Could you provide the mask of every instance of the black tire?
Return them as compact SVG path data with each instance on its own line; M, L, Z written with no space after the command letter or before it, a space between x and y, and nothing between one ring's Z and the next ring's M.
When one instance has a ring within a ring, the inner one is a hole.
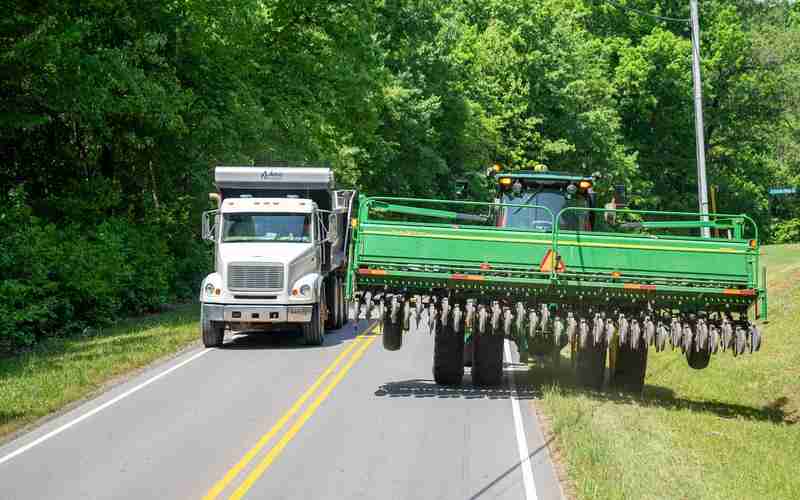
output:
M599 390L602 389L606 364L606 346L604 341L596 345L590 343L584 348L578 347L576 354L576 361L575 365L577 381L579 385Z
M347 324L350 320L350 307L344 297L345 287L345 283L343 278L339 278L339 324L338 328L341 328Z
M503 375L503 347L504 337L501 335L476 335L473 340L474 346L472 372L472 380L475 385L484 386L497 386L502 383Z
M552 363L554 368L558 369L561 365L561 347L554 347L551 353L551 357ZM527 362L527 355L524 361L523 360L521 351L520 354L520 362L525 362Z
M224 336L224 324L207 320L203 316L201 310L201 334L203 343L206 348L214 347L218 347L223 344Z
M617 351L616 360L611 382L613 386L624 391L639 394L643 390L647 364L648 350L646 347L635 350L631 349L629 345L620 345Z
M435 382L442 385L458 385L462 382L464 371L464 332L456 333L450 325L445 327L437 328L435 335L435 339L433 359L433 374Z
M392 323L388 318L383 321L383 328L382 333L384 349L390 351L398 351L402 346L402 323L399 321Z
M313 304L311 320L309 323L303 324L302 330L304 340L307 345L319 346L324 343L325 329L325 325L321 315L321 309L324 303L324 292L321 296L322 302L318 304Z
M690 345L691 348L685 353L688 364L691 368L699 370L707 367L710 363L712 352L708 349L702 349L697 352L694 340Z
M336 276L331 275L325 282L326 303L328 307L327 316L325 323L326 328L332 330L338 328L337 324L339 320L338 315L339 315L338 292L337 290L338 280Z
M470 335L469 340L464 342L463 355L463 362L464 366L469 367L473 366L474 352L474 343L475 335L474 333Z

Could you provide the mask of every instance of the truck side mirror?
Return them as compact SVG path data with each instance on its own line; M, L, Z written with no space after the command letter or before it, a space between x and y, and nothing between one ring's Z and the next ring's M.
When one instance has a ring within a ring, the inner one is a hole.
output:
M328 241L333 242L338 239L338 219L336 213L330 213L328 217L328 230L327 237Z
M623 208L627 207L627 195L626 186L623 184L619 184L614 186L614 202L617 208Z
M217 221L219 210L212 210L203 212L202 219L202 239L209 241L215 242L216 238Z

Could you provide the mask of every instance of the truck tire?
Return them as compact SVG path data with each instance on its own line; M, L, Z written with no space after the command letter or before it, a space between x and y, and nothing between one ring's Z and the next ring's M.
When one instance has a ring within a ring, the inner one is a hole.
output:
M473 384L480 386L497 386L502 383L503 375L503 349L504 337L501 335L485 335L477 335L473 337L474 349L473 353L472 376Z
M631 349L628 344L621 344L617 350L614 370L611 376L611 381L613 386L624 391L639 394L643 391L647 363L648 351L647 347L640 344L640 349L636 350Z
M224 324L208 320L204 317L201 309L201 331L203 344L207 348L214 347L218 347L222 345L224 337Z
M302 328L304 341L308 345L318 346L323 345L325 333L325 325L323 319L322 321L321 309L324 303L324 292L321 296L321 302L313 305L311 320L309 323L303 324Z
M348 323L348 312L349 308L346 302L345 297L345 282L342 277L338 277L337 281L338 301L338 311L339 311L336 328L340 329Z
M327 316L325 323L326 328L331 330L339 328L339 314L340 310L338 288L338 278L332 275L326 280L325 284L326 304L328 305Z
M390 351L398 351L402 346L402 324L400 320L393 323L388 319L384 319L382 322L382 336L384 349Z
M606 364L606 348L605 341L603 340L597 344L590 343L585 347L578 347L575 360L576 376L578 384L582 386L592 388L598 390L602 389Z
M464 371L464 337L463 332L455 332L452 326L448 325L437 329L435 333L434 343L433 366L433 375L436 383L442 385L458 385L462 382Z

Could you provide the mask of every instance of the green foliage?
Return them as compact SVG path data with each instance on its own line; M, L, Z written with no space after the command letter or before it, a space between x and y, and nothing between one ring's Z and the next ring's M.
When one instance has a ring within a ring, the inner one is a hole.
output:
M780 243L796 243L800 242L800 217L776 223L772 230L775 242Z
M6 351L55 332L68 333L106 317L151 309L176 296L191 296L210 265L209 250L200 243L198 223L216 164L248 164L267 159L332 160L340 183L374 194L454 197L457 179L467 181L479 193L481 173L495 160L514 170L544 162L553 169L606 175L597 188L604 199L612 183L627 183L634 207L693 211L697 205L690 39L686 24L661 21L604 3L585 0L458 0L216 1L90 0L78 3L55 0L47 2L15 2L0 22L0 196L4 198L0 289L14 294L14 305L4 304L1 338ZM797 220L800 206L784 204L770 216L766 189L771 185L800 185L800 19L797 3L709 0L701 5L702 48L709 184L717 185L719 212L746 212L767 229L767 220ZM689 17L686 3L641 0L635 8L675 18ZM774 238L788 238L793 222L775 224Z
M177 270L185 269L188 264L180 261L169 252L167 240L163 237L160 227L153 225L135 225L122 218L109 218L90 231L73 224L63 225L47 223L31 214L18 190L9 199L3 200L8 208L0 219L0 246L4 250L0 257L0 291L6 299L0 304L0 353L7 353L32 344L44 337L73 334L91 325L110 324L126 314L136 314L156 310L174 295Z

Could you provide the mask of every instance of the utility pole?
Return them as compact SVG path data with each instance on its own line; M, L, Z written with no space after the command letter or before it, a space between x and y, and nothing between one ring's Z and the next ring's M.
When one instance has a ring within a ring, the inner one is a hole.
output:
M692 66L694 97L695 126L696 130L696 152L698 176L698 192L699 210L702 221L708 222L708 196L705 161L705 149L703 115L702 90L700 67L700 39L698 5L697 0L690 0L690 12L692 48ZM710 238L710 228L703 227L700 234L705 238Z

